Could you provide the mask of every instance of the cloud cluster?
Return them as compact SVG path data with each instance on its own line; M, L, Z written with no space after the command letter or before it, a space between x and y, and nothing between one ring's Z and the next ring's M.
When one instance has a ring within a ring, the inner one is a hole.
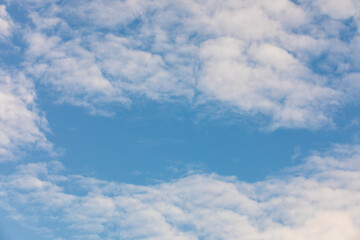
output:
M112 111L106 107L112 103L129 104L139 95L156 101L180 99L197 104L220 103L248 116L261 115L269 118L270 128L317 128L332 122L331 110L354 100L357 96L352 89L358 89L358 74L360 70L358 43L359 35L359 4L355 1L332 1L326 4L322 1L300 1L278 0L270 2L261 0L191 1L160 1L152 2L139 0L117 1L84 0L74 3L34 1L18 3L28 10L33 24L24 30L24 37L27 42L25 64L29 73L57 91L59 101L87 107L94 113L108 114Z
M82 38L78 38L64 42L59 37L49 37L40 33L29 33L26 38L29 44L28 55L29 59L37 58L37 64L29 66L27 70L33 76L49 86L60 92L59 101L87 107L95 113L100 113L106 109L106 104L113 103L129 104L132 100L126 92L143 95L154 100L162 100L179 96L192 97L193 92L185 81L181 81L168 70L165 63L159 55L154 54L134 48L129 39L108 34L104 36L90 36ZM88 45L88 49L83 46L85 40Z
M360 170L359 166L360 156L360 146L338 145L328 152L311 156L288 173L255 183L242 182L235 178L204 174L192 175L172 181L150 186L135 185L104 181L77 175L67 175L59 162L35 163L19 166L15 172L7 176L1 176L0 187L0 204L9 211L11 216L28 224L39 227L50 227L53 223L60 227L60 233L53 231L51 237L61 237L65 239L216 239L328 239L354 240L360 238Z
M259 114L269 118L270 128L291 127L315 128L331 122L330 108L358 101L360 70L360 4L354 0L335 1L245 0L201 0L157 1L129 0L121 1L81 0L77 2L33 0L22 1L10 0L6 4L13 4L27 12L30 20L19 28L19 33L25 41L23 45L14 41L21 60L16 71L3 59L0 72L0 161L15 159L23 149L36 148L51 150L52 146L45 137L48 126L46 119L36 105L35 80L57 93L56 100L88 108L93 114L112 114L114 104L129 104L139 96L156 101L172 101L180 99L195 104L221 103L242 114L255 116ZM30 226L37 227L51 239L160 239L295 239L355 240L360 238L360 146L337 145L329 152L308 157L302 164L278 176L254 183L243 182L233 177L224 177L213 174L197 174L151 186L144 186L104 181L84 176L67 174L60 162L32 163L17 166L14 172L0 176L0 207L8 212L10 217ZM0 5L0 38L10 38L14 25L4 5Z

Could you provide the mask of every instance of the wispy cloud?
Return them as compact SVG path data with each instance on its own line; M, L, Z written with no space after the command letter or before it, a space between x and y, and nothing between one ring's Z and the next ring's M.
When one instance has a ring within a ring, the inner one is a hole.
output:
M356 145L335 145L331 151L310 156L299 166L290 170L291 174L270 177L266 180L254 183L243 182L233 177L223 177L213 174L202 174L192 175L172 181L150 186L133 185L109 182L77 175L67 175L59 162L35 163L19 166L13 174L1 177L0 190L2 194L0 200L2 206L9 206L13 209L21 211L23 221L29 224L29 219L37 219L32 225L39 227L48 227L54 223L61 228L60 233L52 232L60 237L75 239L238 239L343 239L355 240L359 238L360 202L360 171L359 167L360 155L360 147Z
M10 36L13 30L14 26L14 24L6 9L6 6L4 5L0 5L0 39L4 37L6 37Z
M22 73L14 73L10 74L5 71L0 69L0 161L7 161L15 159L22 155L21 150L23 148L35 148L51 151L52 149L52 144L46 140L44 132L49 131L47 121L43 113L36 106L35 101L36 95L33 82L25 77Z

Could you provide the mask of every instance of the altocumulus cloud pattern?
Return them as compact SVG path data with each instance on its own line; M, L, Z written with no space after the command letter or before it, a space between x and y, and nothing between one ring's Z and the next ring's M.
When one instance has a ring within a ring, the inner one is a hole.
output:
M270 175L256 181L241 180L235 176L224 176L213 169L209 173L189 171L181 176L151 184L134 184L113 180L105 180L72 171L60 160L66 157L66 149L52 140L57 133L53 131L43 103L51 99L53 105L85 110L88 118L115 118L120 108L130 109L145 101L160 105L175 106L181 105L217 122L223 120L218 115L240 116L256 125L257 130L271 136L275 131L298 131L300 140L302 132L328 132L355 127L358 131L359 123L356 119L347 125L337 121L339 113L348 109L358 113L360 83L360 2L356 0L293 0L174 0L82 0L76 1L44 0L0 0L0 163L4 170L0 171L0 201L1 215L48 239L170 239L316 240L360 240L360 147L357 136L346 136L346 144L333 143L325 150L311 152L294 165L286 167L281 173Z

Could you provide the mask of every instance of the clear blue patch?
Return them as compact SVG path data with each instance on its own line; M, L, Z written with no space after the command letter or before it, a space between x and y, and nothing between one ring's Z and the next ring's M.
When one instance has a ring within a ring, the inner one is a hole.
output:
M68 169L75 173L91 176L106 180L137 184L151 184L184 176L191 171L196 171L208 173L213 172L226 176L233 175L243 180L252 182L262 180L268 176L279 173L282 169L299 163L298 161L315 149L319 150L329 147L331 143L345 143L354 136L354 131L358 126L345 127L352 124L340 113L338 117L339 128L333 130L326 128L317 131L301 130L278 130L274 132L266 132L260 131L250 124L234 121L234 115L227 121L226 116L218 119L204 121L199 118L199 108L195 109L185 103L160 104L155 102L141 101L136 102L129 108L118 106L114 117L109 118L89 115L86 110L66 105L53 105L48 98L41 96L40 107L45 110L52 130L54 134L47 137L57 146L66 149L65 155L60 159ZM359 110L355 107L345 113L348 117L354 114L354 118L358 117Z

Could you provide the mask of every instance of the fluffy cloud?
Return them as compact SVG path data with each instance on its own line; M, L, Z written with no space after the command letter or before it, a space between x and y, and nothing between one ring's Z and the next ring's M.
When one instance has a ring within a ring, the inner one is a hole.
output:
M45 138L44 131L48 130L48 125L46 120L42 113L37 108L35 102L36 95L33 82L20 73L10 74L4 71L0 70L0 161L7 161L19 157L18 153L21 148L34 146L41 149L51 150L52 146Z
M141 0L117 1L84 0L73 3L48 3L41 1L30 2L30 16L35 27L30 27L23 31L28 44L25 65L29 66L27 71L58 92L60 102L66 101L79 106L85 106L93 112L106 114L112 111L105 107L111 103L129 104L138 95L157 101L180 99L196 104L221 103L245 115L261 115L269 118L270 128L286 127L315 128L332 123L332 110L349 102L354 94L349 95L343 80L360 71L359 54L357 46L359 19L356 1L331 1L325 4L321 1L301 1L277 0L270 3L262 0L224 1L162 1L150 2ZM22 2L23 8L28 3Z
M75 239L238 239L341 239L354 240L359 238L360 209L359 205L360 197L360 146L336 145L331 151L309 157L301 164L293 169L289 169L290 173L271 177L266 180L254 183L243 182L233 177L223 177L216 175L192 175L172 181L150 186L134 185L103 181L78 175L64 175L61 165L57 162L43 163L33 163L21 166L12 174L1 177L0 187L1 197L0 204L10 210L11 216L16 216L23 221L38 220L30 223L36 226L47 227L54 223L62 229L71 229L71 231L61 231L60 237Z

